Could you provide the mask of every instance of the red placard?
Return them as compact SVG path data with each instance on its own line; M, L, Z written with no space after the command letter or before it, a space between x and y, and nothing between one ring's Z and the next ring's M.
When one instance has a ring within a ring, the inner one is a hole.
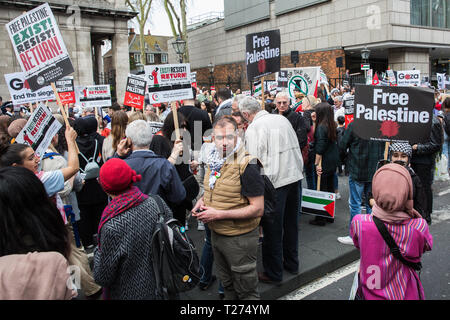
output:
M73 104L76 102L75 97L75 92L73 91L71 92L64 92L58 93L59 96L62 104Z
M144 96L129 92L126 92L125 94L124 105L134 108L139 109L143 109L144 99L145 101L145 96Z
M145 101L145 96L146 82L143 78L133 75L129 75L127 80L126 93L125 91L124 105L130 107L138 109L142 109Z

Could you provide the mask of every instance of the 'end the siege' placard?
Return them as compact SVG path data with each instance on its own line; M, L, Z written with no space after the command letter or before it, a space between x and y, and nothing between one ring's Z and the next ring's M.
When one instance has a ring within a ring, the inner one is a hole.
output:
M248 81L253 81L264 76L280 71L281 54L281 50L280 46L281 42L280 37L280 30L269 31L256 33L246 35L246 55L247 75Z
M143 109L145 98L146 81L144 78L136 76L129 74L127 81L127 83L124 101L124 105L130 107L139 109Z
M29 84L31 90L35 91L41 88L49 85L59 79L74 72L74 69L72 64L55 19L48 3L44 4L19 16L5 25L11 40L16 56Z
M357 85L355 95L353 129L356 135L363 139L391 142L408 142L412 144L426 142L430 140L434 103L434 94L432 90L426 88L414 87L386 87L361 85Z

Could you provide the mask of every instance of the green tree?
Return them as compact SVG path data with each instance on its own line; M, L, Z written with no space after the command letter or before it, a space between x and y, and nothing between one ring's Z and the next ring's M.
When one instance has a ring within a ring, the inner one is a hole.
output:
M152 3L153 0L125 0L126 4L134 11L139 13L136 17L139 25L139 38L141 57L140 57L142 65L145 65L146 61L145 60L146 55L145 54L145 43L144 39L145 31L145 25L149 18L149 15Z

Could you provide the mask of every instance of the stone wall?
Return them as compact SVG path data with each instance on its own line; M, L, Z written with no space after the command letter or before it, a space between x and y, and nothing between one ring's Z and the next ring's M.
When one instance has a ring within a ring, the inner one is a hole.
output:
M93 70L92 41L91 36L100 34L105 37L111 37L116 48L115 52L116 56L112 60L113 69L116 69L116 89L118 102L122 103L125 92L126 80L129 72L128 37L127 18L117 16L112 14L111 16L100 16L89 14L82 12L78 14L71 12L69 13L53 10L53 13L57 22L70 57L75 70L73 74L75 85L90 85L94 84ZM24 8L2 7L0 1L0 29L3 30L0 34L0 73L1 77L0 82L0 96L2 96L4 101L9 100L9 92L5 83L3 75L9 73L22 71L14 52L7 31L6 33L5 24L23 13ZM94 8L109 8L111 11L111 4L117 0L78 1L62 0L52 2L59 3L63 3L67 5L76 4L80 6L89 5ZM124 9L120 3L114 5L120 10Z

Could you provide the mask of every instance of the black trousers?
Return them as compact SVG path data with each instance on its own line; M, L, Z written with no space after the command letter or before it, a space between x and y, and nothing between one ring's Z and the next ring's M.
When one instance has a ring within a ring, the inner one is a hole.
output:
M84 247L91 245L98 245L95 242L94 244L93 235L97 234L99 224L102 213L108 202L104 203L91 205L79 205L80 213L80 221L78 221L79 231L81 240Z
M427 202L426 208L424 208L425 212L425 216L428 217L430 221L426 220L431 223L431 214L433 210L433 200L432 187L434 171L434 164L426 165L428 164L411 164L411 166L415 172L419 177L422 183L424 190Z

